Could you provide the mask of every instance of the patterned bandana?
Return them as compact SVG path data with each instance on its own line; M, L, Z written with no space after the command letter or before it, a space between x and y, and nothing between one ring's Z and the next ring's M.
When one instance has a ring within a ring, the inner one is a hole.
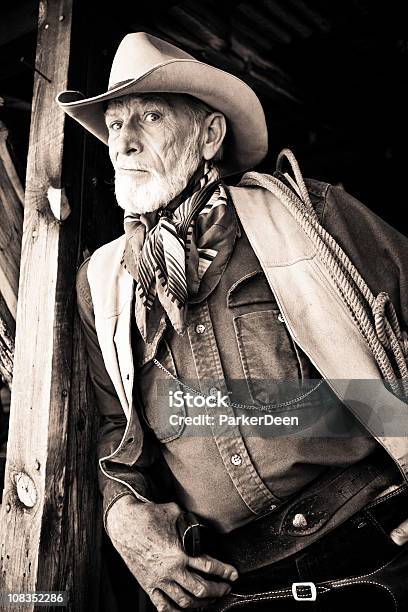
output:
M184 333L186 326L186 306L188 297L197 293L202 278L216 256L220 245L225 239L225 228L221 221L227 213L227 196L224 187L220 182L218 170L206 163L199 179L195 176L181 195L165 208L154 213L140 214L125 212L124 223L126 238L126 245L123 260L124 265L137 282L135 301L135 315L138 328L145 342L152 342L164 310L167 314L174 329L180 334Z

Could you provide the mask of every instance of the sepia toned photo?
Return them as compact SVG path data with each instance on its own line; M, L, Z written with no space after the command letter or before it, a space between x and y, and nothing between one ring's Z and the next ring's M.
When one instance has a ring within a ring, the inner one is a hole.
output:
M216 612L339 612L359 610L408 611L408 226L405 204L408 33L402 1L324 0L181 0L105 4L90 0L4 0L0 14L0 611L66 610L74 612L173 612L184 610Z

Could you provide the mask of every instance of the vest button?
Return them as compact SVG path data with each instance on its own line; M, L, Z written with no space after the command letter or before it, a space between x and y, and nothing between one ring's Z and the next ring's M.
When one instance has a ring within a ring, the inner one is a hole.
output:
M308 524L306 517L301 513L297 513L294 517L292 521L292 525L296 528L306 528Z
M202 324L198 324L195 326L195 330L197 334L201 334L205 332L205 325Z
M282 314L280 312L278 316L279 317L277 317L280 322L283 323L284 323L284 318Z

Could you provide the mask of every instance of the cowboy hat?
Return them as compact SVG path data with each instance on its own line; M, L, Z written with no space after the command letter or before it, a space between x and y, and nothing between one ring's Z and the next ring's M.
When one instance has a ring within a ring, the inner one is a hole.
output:
M240 79L224 71L197 60L192 56L173 45L147 33L139 32L126 35L119 46L113 61L107 92L88 98L78 91L67 90L58 94L56 101L64 111L107 145L108 139L108 131L105 123L103 103L114 98L134 93L150 93L163 92L188 94L201 100L214 109L224 114L228 123L227 136L224 145L224 156L219 168L224 175L237 173L252 168L263 159L267 151L267 130L264 113L261 104L254 91Z

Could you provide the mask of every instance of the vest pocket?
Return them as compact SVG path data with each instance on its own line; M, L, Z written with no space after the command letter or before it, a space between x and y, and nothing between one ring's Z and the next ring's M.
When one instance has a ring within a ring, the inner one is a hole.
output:
M160 442L167 443L180 437L185 427L184 418L186 414L183 401L174 396L175 392L181 390L178 382L172 379L156 365L150 362L148 367L144 367L140 379L140 389L145 421ZM177 377L177 372L171 351L166 341L162 340L156 358L159 363L174 376Z
M295 402L297 397L301 397L305 390L302 383L302 367L292 340L288 333L282 317L278 309L273 308L239 315L233 318L234 325L239 352L250 397L255 404L278 406L287 402Z

